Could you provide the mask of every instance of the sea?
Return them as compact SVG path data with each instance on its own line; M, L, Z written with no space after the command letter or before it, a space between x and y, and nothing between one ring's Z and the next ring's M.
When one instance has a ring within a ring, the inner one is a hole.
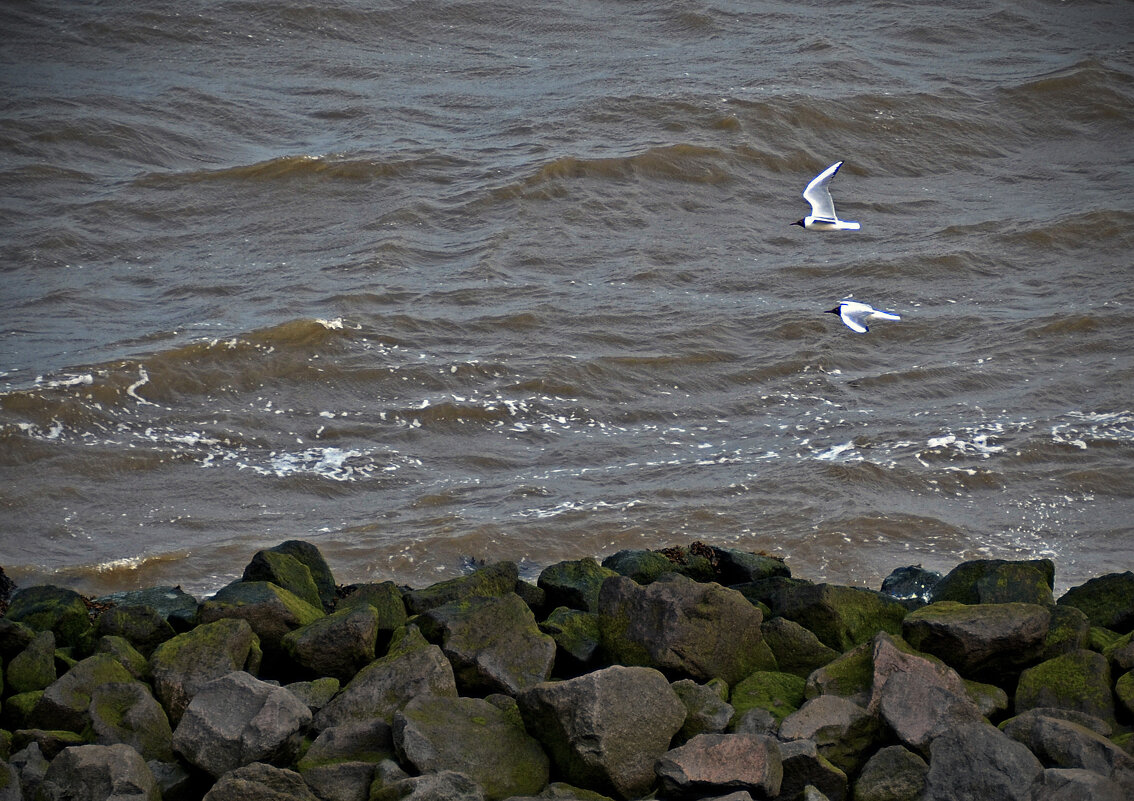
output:
M19 587L50 582L92 595L169 584L203 597L239 577L256 550L297 538L318 545L340 583L390 580L421 587L490 561L515 560L526 578L561 560L700 543L782 556L797 577L876 588L892 569L913 564L942 572L972 558L1053 559L1057 594L1096 575L1134 568L1134 4L1124 0L962 0L954 3L696 0L320 0L13 0L0 6L0 566ZM814 175L843 160L831 187L840 218L861 222L861 231L821 233L790 225L810 212L800 193ZM901 315L858 335L826 311L849 297Z

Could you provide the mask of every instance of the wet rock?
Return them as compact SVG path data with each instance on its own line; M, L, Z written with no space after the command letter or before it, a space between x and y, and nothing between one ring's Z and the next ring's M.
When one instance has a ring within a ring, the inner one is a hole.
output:
M1134 630L1132 632L1116 640L1101 651L1111 664L1113 673L1117 675L1134 669Z
M1127 633L1134 629L1134 572L1128 571L1122 573L1114 573L1092 579L1082 585L1072 588L1058 600L1058 604L1077 607L1087 615L1092 625L1106 628L1121 633Z
M135 680L113 657L106 654L97 654L79 662L48 687L36 705L33 714L39 727L62 729L80 732L90 723L89 710L92 693L98 686L109 683L129 683Z
M600 566L592 557L579 560L563 561L545 568L539 575L537 586L545 591L547 603L555 607L563 606L589 612L598 612L599 591L605 579L618 575L614 570Z
M156 782L144 759L131 747L124 745L85 745L65 749L52 761L43 778L36 798L45 801L161 801Z
M92 690L89 708L89 714L94 742L100 745L126 744L132 747L147 760L171 761L173 757L172 744L172 732L165 712L144 684L138 682L101 684Z
M882 738L883 732L878 719L859 706L844 698L831 695L821 695L804 703L799 710L784 718L779 729L779 738L784 741L803 740L813 742L820 754L847 775L855 774ZM824 785L815 784L829 795Z
M369 801L485 801L484 793L478 785L469 777L455 771L445 771L416 777L408 777L381 787L372 788Z
M656 581L660 576L677 571L677 566L663 555L655 551L636 549L626 549L605 558L602 562L602 567L610 569L621 575L629 578L639 584L645 585Z
M367 801L376 766L379 762L395 757L391 726L381 721L375 720L347 724L326 729L317 737L297 764L297 768L306 783L322 801Z
M378 632L375 649L377 653L384 653L395 631L406 623L407 615L401 592L392 581L355 585L354 590L339 602L335 610L339 611L363 605L372 607L378 613Z
M568 671L578 672L594 665L597 660L601 644L601 634L598 614L558 606L540 625L540 629L552 637L557 645L557 664L562 664Z
M719 677L730 684L739 680L766 662L767 647L763 645L760 627L762 614L738 593L714 583L701 584L679 574L668 574L644 587L623 576L607 579L603 584L599 600L600 626L604 650L619 664L649 666L701 681Z
M58 678L55 663L55 637L53 632L49 630L36 633L32 641L6 665L5 678L10 693L22 693L45 689Z
M204 602L199 609L199 621L204 624L224 619L245 619L258 637L265 659L262 666L275 668L274 672L286 672L287 657L282 645L282 639L288 633L323 617L323 611L301 599L287 590L270 582L236 582L229 585Z
M528 731L540 740L561 775L570 782L630 799L648 792L655 780L654 762L666 751L673 736L683 725L686 709L662 674L649 668L614 666L565 681L540 684L521 693L517 699Z
M457 689L452 667L439 647L426 642L416 627L409 627L401 638L395 638L389 654L365 667L343 688L342 692L315 715L313 726L317 731L355 721L363 721L376 718L392 724L395 713L416 696L427 695L457 697Z
M518 566L512 562L500 562L477 570L471 574L444 581L425 588L412 590L405 594L404 601L409 614L416 615L441 605L474 597L487 597L498 596L513 592L518 578Z
M328 611L334 607L336 595L336 584L332 572L321 553L315 545L301 540L289 540L271 548L271 552L286 554L296 559L307 568L316 587L324 609Z
M420 773L453 771L464 774L478 784L489 801L517 795L538 793L548 782L549 760L537 741L528 735L518 713L509 714L485 700L474 698L451 698L417 697L396 714L393 727L394 743L402 762Z
M1015 709L1019 712L1038 707L1055 707L1079 711L1113 723L1115 714L1109 665L1102 655L1091 651L1079 650L1046 661L1024 671L1020 677L1015 696Z
M1087 648L1090 626L1089 619L1080 609L1066 605L1050 607L1050 623L1042 654L1039 661L1045 660L1068 652Z
M176 636L157 647L149 659L155 696L167 712L171 725L176 726L184 710L196 692L208 682L232 672L246 668L254 673L259 660L259 641L247 621L236 619L222 619Z
M139 652L123 637L106 635L99 638L95 647L95 653L109 655L119 662L135 680L149 682L151 678L148 660Z
M347 682L362 668L374 660L379 627L379 613L368 603L340 610L315 620L283 636L281 643L284 652L309 675L334 678Z
M198 691L186 709L173 735L173 747L191 764L215 777L241 766L260 761L289 760L299 745L299 730L311 721L311 713L297 698L284 688L261 681L241 670L209 682Z
M1010 561L993 559L967 561L957 566L935 585L932 594L932 602L951 601L967 604L988 604L1014 602L1047 605L1053 604L1054 564L1051 560Z
M670 684L686 709L686 717L679 736L684 742L702 733L723 733L727 728L734 715L734 708L724 700L728 694L728 687L718 679L702 685L692 680L684 679Z
M124 638L145 657L149 657L157 646L176 635L173 627L157 610L150 606L116 606L104 611L99 617L96 627L96 634L100 636L119 636Z
M792 674L773 671L755 671L734 687L731 693L730 702L734 708L736 717L740 717L752 709L756 708L768 711L775 719L777 724L804 704L805 680Z
M844 652L868 640L881 630L895 635L900 633L902 620L907 613L906 607L895 599L869 589L828 584L814 584L778 577L743 586L751 588L757 585L766 585L759 598L770 606L774 614L796 622L816 635L821 642L837 651Z
M902 635L914 648L936 656L965 676L987 680L1002 680L1041 659L1044 650L1051 616L1048 608L1034 604L1013 603L980 604L970 605L947 601L934 603L909 614L902 623Z
M831 801L842 801L847 797L848 787L847 775L823 755L813 741L804 739L782 743L780 747L783 772L783 779L780 791L781 796L787 798L799 798L809 786Z
M930 746L929 768L923 801L984 801L989 798L1007 801L1030 801L1033 787L1041 780L1043 768L1038 759L1022 744L1013 740L986 722L969 722L949 729L933 740Z
M917 801L924 792L929 765L920 756L902 746L891 746L879 750L865 764L855 784L853 796L854 801Z
M1129 671L1121 676L1115 684L1114 694L1120 708L1124 710L1127 715L1134 716L1134 671Z
M714 556L716 580L726 586L736 584L747 583L775 576L790 577L791 572L783 560L777 557L714 546L711 550Z
M319 801L296 772L262 763L253 763L235 769L222 775L205 796L203 801Z
M1006 735L1024 744L1046 767L1086 769L1113 779L1129 781L1134 790L1134 759L1100 733L1068 720L1046 716L1029 711L1005 722L1000 728Z
M178 634L187 631L195 625L198 608L198 600L177 586L160 586L156 587L115 593L99 598L99 602L116 604L116 608L123 608L139 606L153 608Z
M775 797L780 793L783 771L779 744L775 739L767 736L739 734L703 734L697 736L681 747L668 751L657 760L655 770L662 783L662 790L665 797L679 800L711 797L739 791L749 792L760 797Z
M556 652L555 640L540 631L532 612L516 594L510 592L496 597L475 597L434 607L421 615L416 623L426 638L439 644L452 665L458 686L465 693L503 692L513 694L546 680L550 676Z
M69 589L47 585L31 587L17 591L13 596L5 617L10 621L23 623L37 631L53 631L57 646L74 648L79 653L88 653L93 643L93 629L85 603L79 594Z
M763 621L761 628L763 638L770 648L775 657L778 669L783 672L791 673L806 679L812 672L839 657L839 652L823 644L814 634L797 623L782 617L776 617Z
M293 556L273 550L269 551L261 550L254 555L251 561L246 567L241 578L241 582L270 582L290 592L311 606L322 609L323 603L310 571L306 566Z
M928 570L918 565L899 568L892 571L882 582L881 590L883 594L905 603L912 608L931 602L933 587L941 580L942 576L939 572Z

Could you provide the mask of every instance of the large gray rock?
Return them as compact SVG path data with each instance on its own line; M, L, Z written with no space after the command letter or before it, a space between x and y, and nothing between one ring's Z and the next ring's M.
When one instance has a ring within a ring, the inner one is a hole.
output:
M684 679L670 684L686 708L686 718L680 733L680 738L686 741L700 734L710 733L715 734L725 732L736 710L724 700L728 695L728 686L722 681L716 680L706 684L700 684L689 679Z
M20 778L16 767L0 758L0 801L23 801L23 795L20 783Z
M296 766L306 783L322 801L367 801L377 764L395 756L391 726L379 720L344 724L324 730L313 742Z
M727 585L746 583L774 576L791 576L790 570L781 558L727 548L713 546L711 549L714 555L715 569L719 583Z
M479 785L489 801L515 795L536 794L548 783L549 761L538 742L528 735L514 709L511 715L486 700L474 698L457 698L417 697L396 714L393 727L394 743L403 764L413 767L419 774L452 771L465 774Z
M994 681L1003 681L1006 674L1016 673L1042 658L1049 629L1051 614L1048 608L1036 604L1006 603L968 605L950 601L934 603L911 613L903 620L902 635L914 648L938 657L966 677Z
M623 575L608 579L603 583L599 599L600 627L604 647L614 661L621 664L649 666L701 681L719 677L731 685L765 664L763 652L768 649L762 642L760 611L737 592L714 583L702 584L679 574L666 574L645 588Z
M48 585L42 585L21 589L14 594L4 618L10 621L22 623L37 631L53 631L58 647L72 647L79 653L88 653L93 641L93 628L86 605L79 594L69 589Z
M736 734L703 734L695 737L684 745L667 752L657 760L655 770L662 783L663 793L669 799L696 799L740 791L748 792L761 797L775 797L780 793L783 771L779 744L774 738L760 735Z
M649 584L656 580L663 575L677 571L678 567L675 563L659 552L642 549L626 549L606 557L602 562L602 567L610 569L621 575L628 577L640 584Z
M155 648L163 642L175 636L176 632L167 619L151 606L116 606L102 612L96 624L96 634L103 636L122 636L144 656L148 658Z
M935 585L932 592L932 601L953 601L965 604L989 604L1015 602L1045 605L1053 604L1054 563L1050 560L1011 561L992 559L970 561L958 565Z
M218 780L204 797L203 801L320 801L305 784L301 776L293 771L279 768L271 765L257 762L240 767L226 773Z
M285 635L322 617L324 613L321 607L316 607L276 584L264 581L240 581L229 585L201 604L199 616L200 623L208 623L223 619L242 619L247 621L259 638L265 658L263 667L276 666L280 668L289 663L281 642Z
M147 760L173 761L172 732L165 711L153 697L148 687L140 682L101 684L93 689L89 706L89 714L94 742L100 745L124 744L133 747Z
M902 746L891 746L879 750L865 764L855 783L853 801L917 801L923 793L929 768L926 762L918 755Z
M588 612L598 612L598 600L601 587L605 579L618 575L616 571L599 565L594 559L589 557L580 560L564 561L545 568L540 574L536 585L546 593L546 603L553 607L563 606Z
M651 668L614 666L565 681L540 684L521 693L517 699L527 728L542 742L560 774L570 782L627 798L644 795L655 782L654 763L666 751L673 736L682 726L686 713L685 708L662 674Z
M270 582L287 590L310 605L322 609L323 603L309 569L292 555L273 550L268 552L263 550L256 553L245 569L241 579L244 582Z
M362 668L374 660L380 620L378 612L368 604L362 604L333 612L284 635L281 642L284 652L310 675L318 677L332 677L347 682Z
M1024 671L1020 676L1015 695L1015 710L1019 712L1038 707L1054 707L1079 711L1110 722L1115 720L1115 712L1109 664L1101 654L1086 650L1077 650L1046 661Z
M226 619L199 626L159 645L149 658L155 696L166 710L171 724L175 726L195 693L208 682L232 672L245 669L255 674L260 657L259 642L250 625L244 620Z
M439 647L426 642L416 627L410 625L402 638L394 642L389 653L361 670L338 695L315 715L313 726L317 731L355 721L364 721L377 718L391 725L396 712L417 695L457 697L457 689L452 667Z
M472 779L460 773L451 771L442 772L407 778L379 786L377 779L370 795L370 801L485 801L484 793Z
M1037 758L1022 744L1013 740L987 722L961 724L944 732L932 741L923 801L1030 801L1033 789L1042 779L1043 767Z
M1134 789L1097 773L1081 769L1066 769L1050 768L1045 770L1042 779L1042 785L1036 788L1033 801L1128 801L1134 793Z
M67 748L52 761L43 778L37 798L41 801L160 801L160 794L152 773L141 755L127 745L86 745Z
M406 623L407 618L406 609L401 590L391 581L355 585L350 593L338 602L336 609L338 611L363 605L373 608L378 614L378 635L376 649L378 653L384 653L394 632Z
M129 683L135 680L118 661L108 654L97 654L77 663L46 689L36 705L33 713L37 727L51 729L64 729L76 732L82 731L90 723L89 710L92 693L98 686L109 683Z
M785 717L780 726L779 737L783 741L804 740L813 742L822 756L848 775L856 774L869 753L873 751L883 734L882 728L877 718L847 699L832 695L822 695L808 701L797 711Z
M479 569L471 574L451 579L419 589L411 590L405 594L404 600L407 611L412 615L416 615L441 605L474 597L499 596L514 591L519 573L517 565L513 562L500 562Z
M149 607L155 610L178 634L187 631L195 625L198 607L197 599L184 591L178 586L158 586L149 588L114 593L97 599L103 603L112 603L119 607Z
M215 777L253 762L291 759L298 747L300 730L312 720L308 708L286 689L261 681L240 670L208 683L199 690L187 708L173 735L173 746L188 762Z
M847 775L821 754L814 741L805 739L781 743L780 747L783 773L783 779L780 791L781 797L800 799L805 796L805 792L810 788L828 801L842 801L847 797L848 787Z
M1087 615L1092 625L1109 629L1121 633L1127 633L1134 629L1134 572L1127 571L1123 573L1114 573L1092 579L1082 585L1072 588L1060 598L1057 603L1077 607Z
M814 671L839 657L839 652L822 643L813 633L794 621L781 617L775 617L764 621L761 626L763 638L773 653L780 671L794 674L806 679Z
M502 692L514 694L548 679L554 664L556 645L552 637L540 631L534 615L518 595L510 592L497 597L475 597L438 606L423 613L416 622L427 639L438 643L452 664L458 687L466 693Z
M1134 791L1134 758L1101 734L1069 720L1045 716L1031 710L1007 721L999 727L1005 734L1027 746L1046 767L1061 768L1086 769L1115 780L1127 782Z

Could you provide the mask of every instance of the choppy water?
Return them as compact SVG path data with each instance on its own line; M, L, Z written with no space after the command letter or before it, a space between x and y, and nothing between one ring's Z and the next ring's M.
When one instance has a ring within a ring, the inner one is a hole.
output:
M172 582L201 594L236 576L256 549L298 536L320 545L341 582L389 578L419 585L460 571L463 557L518 560L529 574L558 559L701 540L782 554L798 575L875 586L895 566L917 563L943 571L965 557L1053 557L1060 587L1134 564L1134 15L1129 2L832 3L820 2L330 2L23 2L0 7L0 565L20 583L48 580L93 592ZM808 212L799 192L816 172L845 158L833 188L841 216L862 222L860 233L821 235L788 225ZM823 311L850 294L903 316L860 337Z

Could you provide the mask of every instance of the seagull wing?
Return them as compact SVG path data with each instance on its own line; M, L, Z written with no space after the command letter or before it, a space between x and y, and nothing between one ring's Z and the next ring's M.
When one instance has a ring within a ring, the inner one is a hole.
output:
M840 311L840 316L845 325L846 325L854 331L858 333L866 333L869 329L862 321L862 313L849 310L844 306Z
M833 199L827 186L844 162L840 161L831 165L812 180L803 192L803 196L811 206L813 216L833 220L837 220Z

